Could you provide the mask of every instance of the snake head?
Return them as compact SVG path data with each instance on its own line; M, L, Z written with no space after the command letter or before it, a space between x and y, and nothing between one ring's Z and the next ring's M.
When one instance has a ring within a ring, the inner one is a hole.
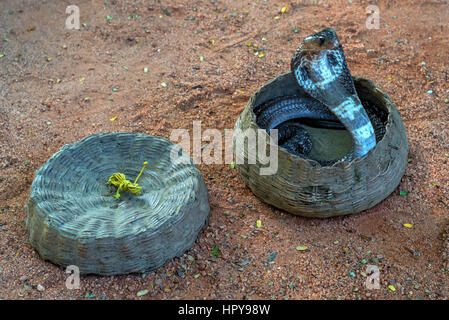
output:
M303 39L303 40L299 47L296 51L292 59L291 64L291 68L293 72L301 65L307 64L313 61L322 60L324 55L325 57L327 52L330 59L332 64L337 65L338 62L334 60L332 53L335 52L343 54L343 49L341 44L335 32L332 28L326 28L321 31L309 36Z
M327 49L337 49L341 45L335 32L332 28L326 28L321 31L310 36L306 37L301 45L303 50L314 50L312 51Z
M296 51L291 61L291 69L297 80L299 85L311 96L329 107L332 103L332 100L344 99L348 94L351 95L355 93L354 85L345 60L342 46L335 32L332 28L326 28L321 31L304 38L298 49Z

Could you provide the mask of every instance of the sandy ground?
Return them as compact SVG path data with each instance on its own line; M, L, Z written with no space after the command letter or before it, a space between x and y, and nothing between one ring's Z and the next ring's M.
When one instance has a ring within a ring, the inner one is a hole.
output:
M449 203L448 166L449 75L448 4L444 0L422 1L307 1L235 1L221 0L199 1L88 1L23 1L3 0L0 4L0 297L6 299L407 299L447 299L449 295L447 224ZM35 170L64 145L94 133L124 131L169 137L171 130L178 128L192 129L193 120L201 120L203 128L231 129L252 94L268 80L289 70L290 58L302 38L326 26L334 26L343 44L352 74L371 79L388 94L400 112L407 130L410 145L409 164L398 189L379 205L360 214L325 220L300 218L268 206L255 197L229 165L199 165L210 193L211 220L191 250L150 274L107 277L93 276L81 277L81 290L66 290L64 269L42 260L30 244L25 225L25 207ZM81 10L81 30L65 30L66 7L76 3ZM369 263L380 268L380 290L368 290L365 286L365 269ZM380 8L380 30L365 28L366 6L376 3ZM210 258L215 245L219 248L218 258ZM296 246L308 246L308 251L297 251ZM136 297L140 290L149 290L146 295ZM263 226L256 228L256 220L261 220Z

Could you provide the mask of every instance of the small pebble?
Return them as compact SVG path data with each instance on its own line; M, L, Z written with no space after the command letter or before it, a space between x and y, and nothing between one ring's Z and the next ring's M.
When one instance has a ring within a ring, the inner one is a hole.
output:
M274 262L275 259L278 253L279 252L274 251L272 252L268 255L267 261L270 262L268 263Z
M41 292L43 292L45 289L45 287L44 287L40 284L37 285L37 290Z
M177 273L179 277L184 278L185 276L182 270L183 269L177 269Z

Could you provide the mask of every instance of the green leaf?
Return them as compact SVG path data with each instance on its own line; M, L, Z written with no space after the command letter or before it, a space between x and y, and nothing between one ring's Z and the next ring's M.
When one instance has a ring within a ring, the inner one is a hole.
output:
M216 257L218 257L219 253L219 249L218 245L215 245L211 254L211 256Z
M148 290L144 289L146 290L142 290L138 292L137 291L137 296L140 297L145 295L150 291Z
M308 250L308 247L306 246L298 246L297 245L296 250L300 251L304 251Z

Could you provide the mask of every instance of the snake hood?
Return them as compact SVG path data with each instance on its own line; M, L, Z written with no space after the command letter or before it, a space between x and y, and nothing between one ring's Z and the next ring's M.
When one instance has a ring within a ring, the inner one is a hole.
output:
M357 95L351 74L347 66L342 47L334 30L329 27L319 32L305 38L295 53L291 62L291 69L298 83L309 95L322 103L335 115L351 134L354 146L353 152L355 157L360 157L366 154L370 150L374 148L376 144L375 134L370 120Z

